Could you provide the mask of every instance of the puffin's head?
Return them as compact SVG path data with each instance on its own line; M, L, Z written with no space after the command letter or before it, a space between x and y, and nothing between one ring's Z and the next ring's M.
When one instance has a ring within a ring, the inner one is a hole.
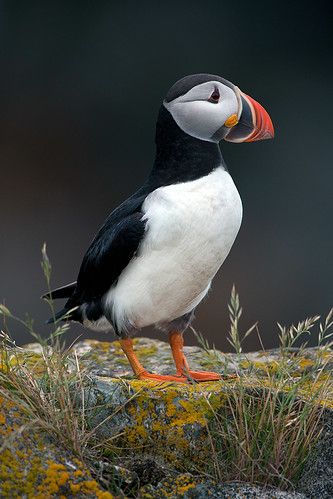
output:
M193 74L185 77L176 82L169 90L163 104L170 113L177 124L185 133L202 140L213 142L218 142L223 139L232 142L249 142L266 139L273 138L274 134L273 124L266 110L252 98L244 93L236 86L230 82L218 76L209 74Z

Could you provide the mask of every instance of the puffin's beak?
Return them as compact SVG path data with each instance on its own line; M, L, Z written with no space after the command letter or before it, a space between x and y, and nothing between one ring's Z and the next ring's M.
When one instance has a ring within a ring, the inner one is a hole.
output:
M261 140L270 139L274 137L274 128L270 117L266 110L259 103L249 96L237 89L239 93L239 98L241 105L241 110L238 123L232 127L230 131L225 138L226 141L234 142L238 143L243 142L251 142Z

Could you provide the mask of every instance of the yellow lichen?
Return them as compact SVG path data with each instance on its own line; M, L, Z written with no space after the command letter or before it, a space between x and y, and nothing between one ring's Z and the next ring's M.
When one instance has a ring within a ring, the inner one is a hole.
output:
M126 382L114 379L109 380L110 387L118 384L125 388L126 394L133 395L128 403L118 409L126 413L126 424L118 438L126 453L131 450L136 453L138 449L152 451L174 466L182 466L187 458L195 464L209 457L210 447L207 441L207 426L214 415L228 400L231 391L254 389L258 391L269 388L287 392L293 389L295 382L299 383L299 395L309 400L315 399L316 390L328 383L330 387L325 392L325 400L315 400L328 407L333 407L333 391L330 373L326 372L312 381L310 376L305 376L302 386L302 372L316 362L308 358L293 356L291 360L295 373L282 385L279 376L275 375L281 364L271 356L266 359L262 356L260 360L242 361L241 367L247 370L240 378L215 382L190 384L164 383L155 381L133 380ZM25 441L26 433L21 434L22 416L15 406L4 400L0 412L0 438L6 438L14 434L18 430L20 445L15 441L10 440L11 445L5 446L0 457L0 497L16 497L13 490L17 491L17 497L38 498L65 497L69 495L84 496L101 499L109 499L113 496L100 488L80 461L72 460L76 467L68 466L62 460L46 461L42 458L45 454L45 447L39 435L33 437L37 439L32 445ZM117 356L116 363L126 362L119 342L101 342L90 340L90 359L95 360L105 359L108 354ZM172 493L182 495L197 484L183 477L168 490L162 497L174 497ZM144 358L156 352L157 346L141 343L136 339L138 357ZM24 360L38 366L39 354L35 354ZM35 443L39 453L35 452Z
M98 483L94 480L86 480L76 484L70 483L70 490L73 495L78 495L82 497L82 495L93 495L99 499L113 499L114 496L108 491L102 491Z
M207 383L200 385L165 383L150 381L130 380L129 385L136 394L131 403L127 404L126 411L130 416L132 423L127 425L122 434L121 439L126 448L153 447L155 453L159 454L169 462L180 464L184 456L198 460L201 446L204 446L207 422L212 416L211 406L219 406L225 394L221 392L221 382ZM196 448L194 452L188 432L196 432ZM210 405L206 402L210 397Z
M306 358L304 358L299 361L299 367L302 369L313 366L314 365L314 361L310 359Z
M54 462L48 461L48 466L45 472L45 476L42 481L42 482L37 488L36 499L41 499L45 497L45 493L51 496L54 494L58 494L65 491L60 489L62 489L68 481L70 475L63 464L59 464Z
M45 442L43 435L35 431L24 429L27 421L21 408L16 407L13 402L4 397L0 397L0 445L2 449L0 456L0 497L14 499L24 497L28 499L49 499L66 497L71 494L80 497L84 496L93 499L112 499L112 494L103 490L96 481L92 479L90 473L78 459L73 458L69 466L60 449L49 442ZM53 454L59 461L44 458L49 456Z
M93 349L89 352L89 356L97 361L101 358L99 356L101 352L105 353L109 353L118 357L126 356L124 354L119 340L111 342L106 342L95 340L90 339L85 341ZM139 344L139 339L135 338L133 341L134 346L138 347L135 350L138 358L142 360L157 352L157 346L153 344L148 345L150 346L137 346ZM127 359L117 359L117 362L128 363Z
M207 425L215 412L219 410L227 401L230 393L239 390L256 389L261 390L269 388L287 392L295 387L292 377L288 383L281 384L280 378L271 375L277 368L277 361L262 362L256 361L254 367L262 369L263 375L259 376L253 372L248 373L240 379L239 378L201 384L193 384L162 383L157 381L135 380L128 381L128 388L135 393L130 403L126 405L126 411L131 421L124 429L120 439L125 448L152 450L158 455L175 466L181 465L184 459L188 458L195 462L209 456L209 447L207 443ZM325 374L315 383L309 379L304 389L299 388L299 393L306 398L311 399L320 385L331 379L329 374ZM321 403L329 407L333 404L333 387L328 400L316 400ZM195 435L195 450L192 446L193 439L193 431Z
M191 489L195 488L201 480L195 480L192 475L186 474L182 474L174 478L167 479L160 483L153 491L151 486L143 487L140 491L140 496L144 499L152 499L156 497L160 499L171 499L177 497L183 497L185 493Z
M29 351L30 350L24 351L25 350L11 353L7 352L2 352L0 359L0 371L6 373L13 369L17 368L18 366L21 368L26 368L32 371L36 374L43 374L46 369L45 361L43 360L42 356L37 353Z
M240 367L243 369L254 369L265 372L266 373L275 373L277 372L279 367L279 363L276 361L271 361L267 362L261 361L253 361L245 360L240 362Z
M91 339L87 339L86 341L85 339L85 343L96 349L100 350L104 352L109 352L111 347L113 344L113 343L102 341L95 340Z

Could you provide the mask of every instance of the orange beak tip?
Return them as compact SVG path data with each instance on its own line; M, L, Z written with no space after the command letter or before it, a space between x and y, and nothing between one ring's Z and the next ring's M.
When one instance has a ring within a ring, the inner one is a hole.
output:
M254 119L255 125L254 129L252 133L244 142L252 142L260 140L265 140L274 138L274 127L271 119L268 113L261 104L260 104L251 97L243 93L244 97L250 105Z

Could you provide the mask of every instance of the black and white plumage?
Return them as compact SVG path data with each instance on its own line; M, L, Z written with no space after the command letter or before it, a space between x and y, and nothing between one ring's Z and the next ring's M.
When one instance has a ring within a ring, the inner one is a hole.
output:
M229 253L241 225L242 207L240 197L221 155L219 141L223 139L235 142L252 141L273 136L273 128L268 114L256 101L242 93L236 86L216 75L199 74L183 78L170 89L159 111L156 130L156 158L151 172L143 186L111 213L93 240L84 257L76 282L52 292L52 298L68 298L64 308L56 316L60 319L67 311L76 307L69 318L96 330L112 329L123 338L148 325L155 325L167 331L184 329L191 320L194 310L208 292L213 278Z

